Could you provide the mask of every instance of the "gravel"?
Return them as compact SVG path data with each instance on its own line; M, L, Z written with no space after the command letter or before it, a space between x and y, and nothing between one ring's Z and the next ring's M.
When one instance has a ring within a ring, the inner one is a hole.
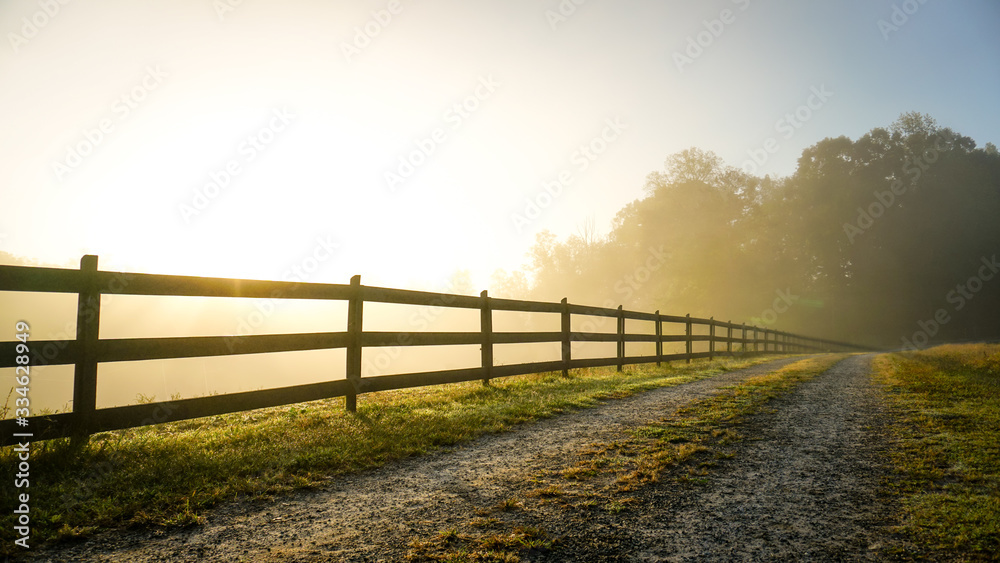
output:
M880 560L880 549L892 540L887 528L894 524L895 505L880 494L882 480L889 477L885 456L887 416L879 390L869 378L870 356L851 356L824 373L768 405L776 411L759 415L739 432L751 438L738 444L735 457L710 474L707 485L684 488L674 483L649 489L643 497L643 507L619 522L608 522L603 533L609 545L621 548L615 551L590 548L591 542L574 541L551 560L634 561L814 561Z
M693 486L668 482L646 487L638 495L640 504L618 514L600 513L596 517L574 513L538 524L562 539L558 550L530 555L531 560L564 561L842 560L875 558L892 508L877 497L879 479L885 476L881 455L885 450L880 395L868 376L870 356L853 356L772 404L777 412L756 416L743 433L754 438L738 443L736 456L711 472L707 485ZM39 561L403 561L412 539L424 539L473 519L477 508L492 506L524 491L530 478L541 470L562 468L575 453L589 444L616 440L627 429L651 422L674 410L753 375L772 371L795 360L784 359L686 384L661 388L523 426L514 431L482 437L461 446L388 464L379 469L331 479L325 488L291 493L271 500L235 502L213 509L204 525L184 529L112 531L78 543L53 546L34 554Z

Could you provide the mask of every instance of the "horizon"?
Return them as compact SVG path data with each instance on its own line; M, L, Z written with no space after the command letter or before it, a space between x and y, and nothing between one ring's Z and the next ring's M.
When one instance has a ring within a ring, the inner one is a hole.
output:
M343 7L303 1L276 6L197 2L136 6L118 2L91 6L56 3L46 14L39 3L0 7L0 29L8 30L8 49L0 49L0 70L15 86L0 93L12 135L1 136L3 196L19 213L0 216L0 251L63 266L86 254L99 254L109 270L273 279L315 250L317 238L337 240L339 252L315 277L336 282L357 273L377 285L441 290L456 271L468 270L477 287L487 287L495 269L517 270L542 229L565 239L590 220L599 236L608 234L615 213L642 195L646 175L661 170L666 156L691 147L715 152L729 164L771 178L791 175L802 150L827 137L858 137L908 111L924 112L982 144L997 141L1000 118L988 108L1000 84L990 24L1000 21L1000 7L986 2L920 5L912 15L858 1L832 7L770 6L742 0L705 5L637 3L626 8L597 3L497 4L473 9L451 1L413 6L398 0ZM954 103L953 81L963 84L961 105Z

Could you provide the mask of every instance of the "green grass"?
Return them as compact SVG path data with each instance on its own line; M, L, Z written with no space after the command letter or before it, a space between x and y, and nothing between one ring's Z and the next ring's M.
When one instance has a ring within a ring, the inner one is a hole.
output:
M478 518L471 520L446 541L439 535L425 541L413 540L409 554L410 561L520 561L530 548L517 542L497 543L494 538L516 537L523 524L502 516L514 506L523 514L539 514L544 505L567 511L563 518L571 518L570 511L600 510L613 515L635 509L641 504L633 495L642 487L668 479L685 486L707 485L709 471L717 466L716 459L733 458L731 443L742 438L738 430L749 417L762 411L770 401L827 370L845 355L825 355L806 358L769 373L748 378L739 384L722 388L720 392L691 404L655 422L633 430L615 441L589 445L577 453L577 462L536 476L530 481L537 487L520 499L509 499L494 507L477 510ZM531 522L541 527L531 528L537 537L545 537L544 522ZM541 543L535 549L559 549L559 542ZM481 525L484 516L492 516L489 526Z
M1000 345L948 345L919 352L878 356L875 363L875 378L888 386L890 403L901 416L894 428L899 445L892 455L899 477L890 489L901 501L904 521L899 528L925 556L964 559L994 559L1000 551Z
M274 495L294 489L314 487L337 475L379 466L391 460L417 455L572 409L590 407L604 399L621 397L658 387L673 385L760 363L774 358L753 358L657 368L651 365L628 367L624 376L611 369L574 370L568 379L552 373L495 380L489 387L476 382L377 393L361 396L355 416L344 411L342 398L94 435L83 447L74 447L67 439L42 442L31 445L31 544L88 536L106 529L137 526L181 526L199 524L208 509L223 501ZM13 514L8 510L0 516L2 554L13 550ZM11 476L17 457L11 446L0 449L0 458ZM3 486L0 495L5 506L14 506L14 488Z

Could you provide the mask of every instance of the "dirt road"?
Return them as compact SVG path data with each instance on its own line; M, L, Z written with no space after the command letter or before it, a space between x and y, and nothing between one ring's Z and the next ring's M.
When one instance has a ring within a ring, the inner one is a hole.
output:
M879 560L878 552L893 521L894 507L878 494L880 479L886 476L883 457L886 450L885 415L879 390L873 387L869 375L870 357L855 356L842 361L825 373L770 404L776 412L759 416L740 432L751 438L737 445L735 456L712 473L705 485L685 488L672 484L651 488L643 498L644 509L634 511L636 516L620 522L604 522L608 548L621 547L621 552L603 554L589 542L572 541L554 560L635 561L812 561ZM641 546L629 552L627 545Z
M713 471L707 483L696 487L669 484L647 487L639 498L640 505L622 513L560 519L545 527L561 537L558 550L529 554L531 561L831 560L874 558L890 509L876 497L882 447L880 401L868 378L868 357L851 357L772 404L777 411L755 417L745 434L756 438L739 443L738 454ZM205 525L185 530L116 532L36 554L41 561L404 561L411 540L428 537L473 518L477 507L493 506L524 491L528 480L540 470L562 467L568 458L587 444L614 440L625 430L648 422L726 386L794 361L785 359L679 386L662 388L528 425L510 433L487 436L451 450L390 464L380 469L334 480L323 490L297 492L272 501L227 504L211 513Z

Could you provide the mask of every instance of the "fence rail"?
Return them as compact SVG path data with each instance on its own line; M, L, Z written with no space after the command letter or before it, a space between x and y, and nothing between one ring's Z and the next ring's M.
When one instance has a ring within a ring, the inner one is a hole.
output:
M79 270L13 266L0 266L0 291L77 293L77 337L73 340L31 341L32 365L74 365L72 412L30 417L22 429L13 418L0 421L0 445L70 436L83 436L100 432L342 396L349 411L356 410L357 395L370 392L505 377L513 375L615 365L620 372L625 364L654 363L729 355L829 351L872 350L865 347L740 324L686 316L676 316L572 304L492 298L485 291L478 297L365 286L354 276L349 285L174 276L98 271L98 256L83 256ZM346 348L346 378L310 384L100 409L96 408L98 364L110 362L204 357L329 349ZM342 332L193 337L100 339L100 296L107 294L332 300L348 302L347 329ZM482 359L480 367L365 377L361 376L363 348L432 345L480 345ZM475 309L481 310L479 332L382 332L362 330L365 302ZM559 332L498 332L493 330L493 311L560 314L561 324ZM496 344L561 343L560 360L495 366L493 352ZM572 358L572 342L616 342L616 356L601 358ZM572 330L572 315L615 318L618 326L613 334ZM16 367L16 341L0 343L0 368ZM628 334L625 320L653 321L656 334ZM626 356L626 343L655 343L653 355ZM663 343L685 343L684 353L664 354ZM664 333L664 325L683 325L683 334ZM695 342L708 342L708 351L694 352ZM708 334L694 334L694 326L708 326Z

